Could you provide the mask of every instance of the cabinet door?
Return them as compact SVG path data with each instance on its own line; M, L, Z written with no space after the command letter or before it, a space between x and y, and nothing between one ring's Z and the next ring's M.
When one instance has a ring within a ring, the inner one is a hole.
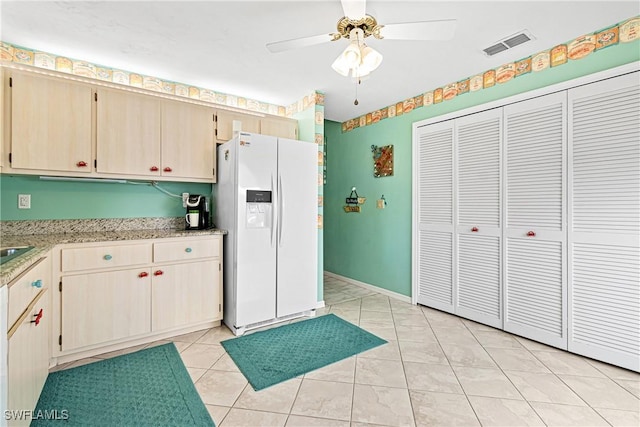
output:
M11 167L15 169L31 169L56 171L91 172L92 122L91 107L92 91L90 87L75 83L26 74L15 73L12 78L11 137Z
M215 132L217 141L221 143L229 140L233 138L233 122L237 121L241 122L241 131L252 133L260 133L260 119L259 117L246 114L236 113L219 109L216 114L217 120L216 130Z
M267 135L290 139L298 139L298 124L296 120L284 118L262 118L260 121L260 134Z
M566 320L566 211L565 207L566 111L566 91L510 105L504 108L506 181L505 196L506 219L505 238L505 303L504 324L505 330L561 348L567 349Z
M640 372L640 120L640 97L639 72L569 90L569 256L570 262L569 285L569 350Z
M417 129L417 138L418 144L416 158L418 173L416 189L418 198L417 216L418 240L414 245L417 258L418 303L449 312L454 312L453 245L454 230L453 205L453 155L454 121L436 124Z
M103 89L99 89L97 105L97 171L101 173L109 173L131 175L159 176L161 168L161 144L160 140L161 124L160 99L128 92Z
M457 314L496 327L502 328L501 249L501 159L502 137L502 109L495 109L456 119L456 156L457 220L456 230L457 240L457 282L455 300Z
M34 302L19 320L15 330L9 330L8 353L8 410L34 410L48 374L49 353L49 329L51 312L49 308L50 296L47 289L43 289ZM40 312L42 309L42 315L36 325L35 320ZM29 425L28 421L23 425Z
M62 277L61 309L62 351L70 350L109 342L150 332L150 301L151 285L150 272L148 268L135 269Z
M152 304L151 315L152 331L161 331L207 321L218 320L222 318L220 294L220 279L221 265L218 260L153 267L153 273L151 298Z
M171 177L209 179L213 180L215 176L214 169L216 164L215 159L216 155L214 133L215 129L214 116L214 110L206 107L181 102L163 101L162 126L162 176Z

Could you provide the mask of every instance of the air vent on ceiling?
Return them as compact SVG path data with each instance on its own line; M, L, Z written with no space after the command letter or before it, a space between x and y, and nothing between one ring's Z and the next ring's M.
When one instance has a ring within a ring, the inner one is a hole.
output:
M523 30L523 31L505 38L495 44L484 49L483 50L487 56L492 56L496 54L524 43L534 39L534 37L527 30Z

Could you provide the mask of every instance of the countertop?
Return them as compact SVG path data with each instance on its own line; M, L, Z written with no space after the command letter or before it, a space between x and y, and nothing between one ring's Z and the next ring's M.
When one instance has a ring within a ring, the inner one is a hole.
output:
M30 267L36 261L46 255L54 247L61 244L134 240L165 238L208 235L222 235L227 234L226 230L215 229L195 230L173 229L144 229L138 230L103 231L79 233L55 233L12 235L1 235L0 240L2 247L17 246L33 246L33 249L5 263L0 266L0 287L4 287L15 278Z

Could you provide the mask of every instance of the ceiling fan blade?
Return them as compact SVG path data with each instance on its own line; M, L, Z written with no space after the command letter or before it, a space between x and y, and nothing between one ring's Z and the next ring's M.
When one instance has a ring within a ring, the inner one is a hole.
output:
M319 35L275 42L270 43L266 44L267 49L272 53L277 53L282 52L288 50L296 49L300 48L328 42L333 40L333 36L330 34L323 34Z
M406 23L389 24L382 27L381 34L384 39L411 40L448 40L453 38L457 24L455 19L441 20Z
M366 0L341 0L342 5L345 16L352 20L358 20L364 17L366 13L365 14L366 4Z

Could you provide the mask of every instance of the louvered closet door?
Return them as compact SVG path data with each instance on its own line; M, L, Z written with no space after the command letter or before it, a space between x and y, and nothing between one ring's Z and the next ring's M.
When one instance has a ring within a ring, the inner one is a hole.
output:
M569 276L569 350L581 354L638 371L640 366L640 101L639 72L569 90L569 192L570 202L569 257L571 262Z
M561 348L567 349L566 322L566 262L565 245L566 239L564 198L566 177L565 168L566 132L566 91L510 105L504 108L505 144L505 216L506 220L504 246L505 279L504 308L504 330Z
M417 302L424 305L453 313L453 170L453 120L442 123L426 126L417 130L418 149L417 154L417 168L418 222L417 269L418 293Z
M502 329L501 300L501 213L500 209L501 173L502 108L471 115L456 120L456 131L457 221L456 226L457 246L455 312L461 316Z

